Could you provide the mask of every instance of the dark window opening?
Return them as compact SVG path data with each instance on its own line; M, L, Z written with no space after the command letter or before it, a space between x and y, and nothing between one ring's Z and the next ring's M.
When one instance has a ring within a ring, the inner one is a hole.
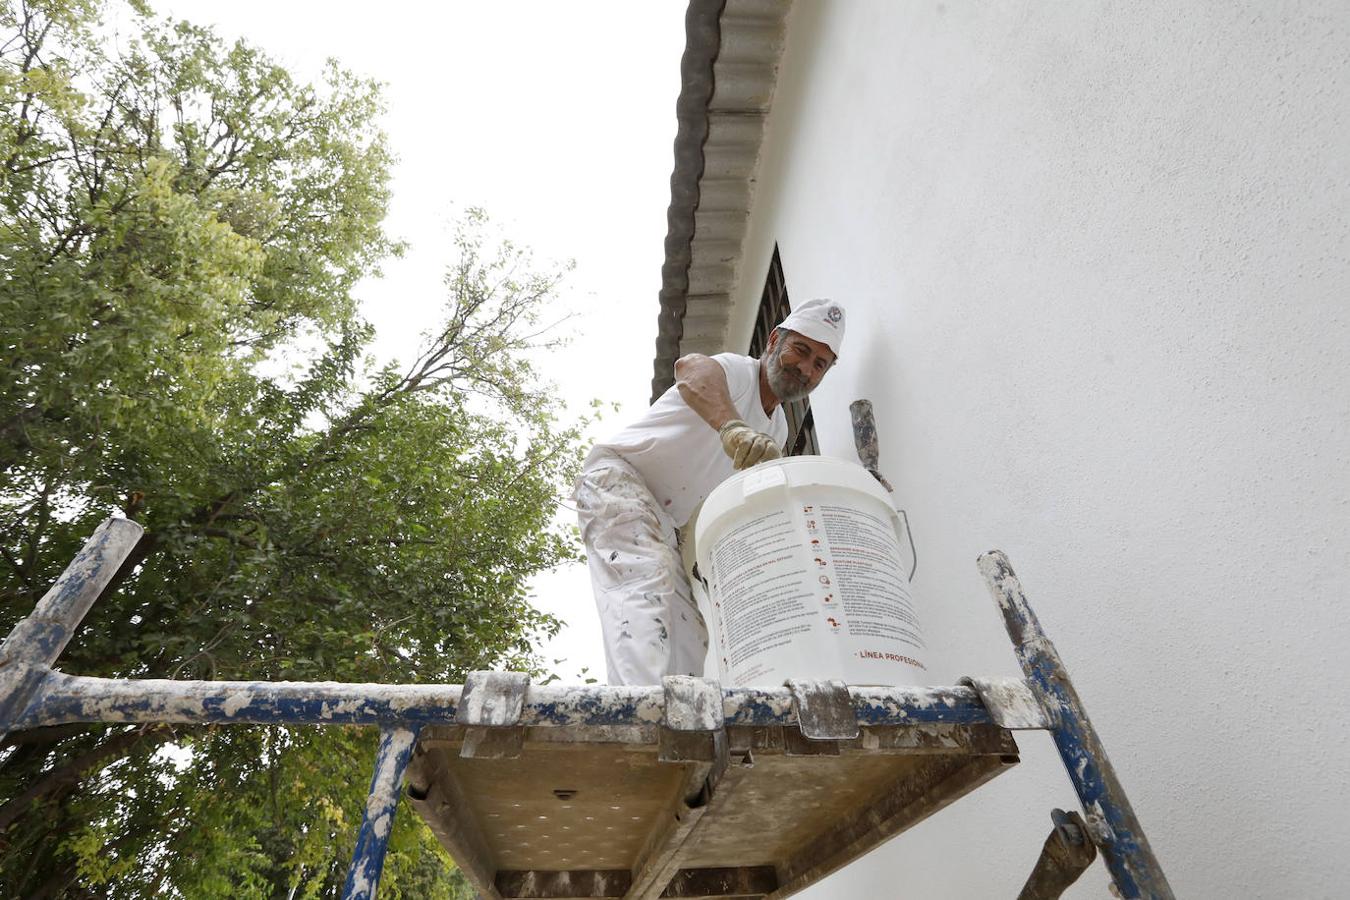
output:
M778 248L775 244L748 353L757 359L764 351L773 328L786 317L791 310ZM782 404L790 433L784 448L784 455L819 454L813 418L808 398Z

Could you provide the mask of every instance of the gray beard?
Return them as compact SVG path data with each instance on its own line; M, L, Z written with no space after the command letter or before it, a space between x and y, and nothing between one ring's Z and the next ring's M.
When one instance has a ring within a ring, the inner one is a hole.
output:
M787 403L804 399L810 392L811 388L801 382L799 378L785 369L781 364L780 359L782 347L776 349L765 358L766 374L769 385L771 389L780 402Z

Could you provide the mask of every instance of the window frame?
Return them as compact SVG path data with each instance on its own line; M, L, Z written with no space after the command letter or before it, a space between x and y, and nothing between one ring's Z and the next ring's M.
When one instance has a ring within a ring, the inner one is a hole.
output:
M773 329L792 311L782 266L779 248L775 242L748 350L749 355L758 358L762 356ZM783 449L784 456L819 455L819 449L809 397L782 404L788 425L789 435Z

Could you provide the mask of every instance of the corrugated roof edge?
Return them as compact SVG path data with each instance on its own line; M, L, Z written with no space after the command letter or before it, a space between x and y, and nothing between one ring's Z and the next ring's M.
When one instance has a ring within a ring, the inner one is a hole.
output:
M674 167L671 177L671 201L667 211L668 231L666 236L654 369L652 403L673 383L673 369L682 340L695 212L700 196L699 184L704 168L703 146L709 131L709 105L714 89L714 65L721 46L721 16L726 0L691 0L686 13L686 47L681 60L681 91L676 104L678 127L674 145Z

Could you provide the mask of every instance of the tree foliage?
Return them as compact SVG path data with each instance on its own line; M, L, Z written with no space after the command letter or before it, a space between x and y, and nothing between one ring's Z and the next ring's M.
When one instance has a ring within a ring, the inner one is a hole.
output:
M483 215L473 212L455 235L443 320L410 366L373 368L365 356L372 332L358 317L352 287L399 247L383 230L390 162L376 86L331 65L321 85L304 84L248 44L227 45L207 29L156 21L143 6L119 7L116 34L96 0L0 2L0 530L0 628L26 614L100 520L121 510L147 527L118 591L101 600L59 663L67 672L126 677L456 682L471 668L534 666L533 641L559 626L528 603L527 578L576 555L572 538L551 525L555 498L578 464L578 430L558 424L556 403L529 364L544 307L562 272L536 269L525 250L491 240ZM374 755L374 735L362 729L61 727L11 735L0 770L0 894L42 897L328 897L340 889ZM383 887L388 896L451 897L460 889L429 831L407 809L399 816Z

